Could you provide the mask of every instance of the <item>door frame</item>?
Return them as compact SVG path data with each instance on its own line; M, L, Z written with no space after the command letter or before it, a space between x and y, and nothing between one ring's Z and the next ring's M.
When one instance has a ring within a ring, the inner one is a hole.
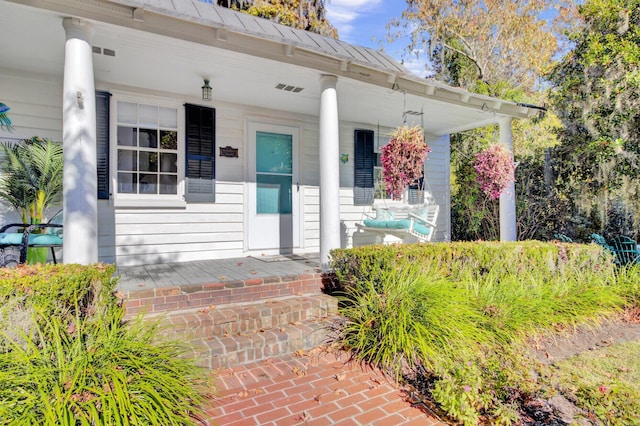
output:
M245 153L246 151L244 193L246 198L244 204L244 252L259 252L263 254L281 254L281 247L265 249L250 248L250 238L249 231L251 226L250 222L255 216L254 210L256 206L255 202L256 190L256 140L255 136L257 131L285 134L292 135L293 150L292 159L293 163L292 184L292 247L290 248L292 252L303 247L303 237L304 193L303 186L299 183L301 179L301 125L296 123L249 117L245 119Z

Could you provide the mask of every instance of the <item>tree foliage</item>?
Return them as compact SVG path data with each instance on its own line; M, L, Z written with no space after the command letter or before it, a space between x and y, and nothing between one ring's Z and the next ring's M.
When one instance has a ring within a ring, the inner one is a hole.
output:
M585 215L594 215L594 226L606 231L610 217L625 229L620 217L636 216L635 225L640 207L638 183L640 139L640 0L590 0L579 8L581 24L570 36L575 46L551 73L551 80L556 86L553 95L553 104L564 125L561 135L562 145L556 150L557 162L557 181L564 193L574 200L575 209Z
M337 38L337 31L327 20L325 16L325 0L205 0L206 2L233 9L256 16L272 20L272 21L295 28L302 29L313 32L332 37Z
M547 21L541 18L541 13L551 7L561 10L566 6L547 0L525 0L519 1L503 0L407 0L408 8L403 14L404 24L412 28L412 50L425 48L432 63L436 78L473 91L486 90L477 86L493 87L491 95L504 96L497 89L521 88L532 92L539 77L547 68L558 47L557 39L552 32ZM509 84L501 86L505 81Z
M412 42L408 49L413 52L425 52L425 58L434 78L473 92L529 104L544 105L547 101L542 77L551 69L554 56L566 44L561 32L574 15L573 1L567 0L407 0L408 6L401 20L391 23L397 27L403 26L411 31ZM517 213L526 220L518 221L518 238L543 237L556 220L546 215L537 215L530 212L544 210L549 204L558 205L549 175L549 168L545 160L545 151L558 143L554 131L560 124L555 114L547 113L545 117L513 122L514 155L523 173L516 169ZM479 152L497 142L498 125L452 135L452 239L498 239L499 209L498 202L480 190L473 162Z

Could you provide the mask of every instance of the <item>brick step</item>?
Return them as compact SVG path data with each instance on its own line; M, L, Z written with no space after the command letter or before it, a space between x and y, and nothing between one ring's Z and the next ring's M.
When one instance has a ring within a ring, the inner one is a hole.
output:
M227 306L201 308L188 310L174 311L162 316L160 322L161 333L171 339L188 340L217 337L225 337L242 333L251 333L280 328L286 325L309 321L313 321L337 314L337 299L324 294L300 296L278 299L271 299L266 301ZM153 314L147 316L153 319Z
M325 285L324 281L332 279L319 273L298 274L237 280L229 280L199 284L192 284L148 289L130 290L123 290L118 292L126 312L126 318L133 318L141 311L147 315L189 309L207 309L213 305L219 306L232 304L249 303L277 298L292 297L298 295L314 295L321 294Z
M212 369L231 368L245 363L261 361L278 356L295 354L330 342L334 323L341 319L336 315L319 319L287 324L277 328L247 332L239 332L228 336L197 339L190 342L193 349L193 357L199 361L200 365Z
M158 316L150 314L145 317L151 320L158 317L161 336L170 339L189 343L193 348L193 356L208 368L226 368L248 362L257 361L279 355L292 354L300 350L307 350L329 341L332 323L338 320L337 298L323 294L298 296L234 305L212 306L205 308L172 311Z

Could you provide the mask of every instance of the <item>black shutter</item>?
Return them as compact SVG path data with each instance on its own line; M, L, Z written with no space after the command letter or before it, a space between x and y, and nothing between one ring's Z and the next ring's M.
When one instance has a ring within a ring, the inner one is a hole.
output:
M375 163L374 142L374 132L369 130L362 130L356 129L354 139L354 205L369 205L373 204L374 198L374 167Z
M109 189L109 131L110 99L111 94L107 92L96 91L95 97L96 99L96 144L97 166L97 199L109 199L110 192Z
M215 109L195 105L185 104L186 122L186 199L189 202L213 202L215 198Z

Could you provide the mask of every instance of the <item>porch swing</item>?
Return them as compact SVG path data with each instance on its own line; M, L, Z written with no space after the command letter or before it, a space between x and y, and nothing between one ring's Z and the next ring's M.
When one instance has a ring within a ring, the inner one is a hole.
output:
M419 242L427 242L431 241L435 233L439 207L432 199L427 199L428 183L424 176L415 184L410 184L404 193L404 203L400 204L387 205L386 197L381 205L373 206L375 216L371 217L363 213L366 217L360 223L356 223L356 227L360 233L371 233L384 240L385 236L390 235L400 239L404 242L408 242L412 237ZM422 120L423 113L403 111L404 125L406 125L406 114L420 115ZM378 127L378 140L380 137L380 132ZM423 122L421 128L424 129Z

